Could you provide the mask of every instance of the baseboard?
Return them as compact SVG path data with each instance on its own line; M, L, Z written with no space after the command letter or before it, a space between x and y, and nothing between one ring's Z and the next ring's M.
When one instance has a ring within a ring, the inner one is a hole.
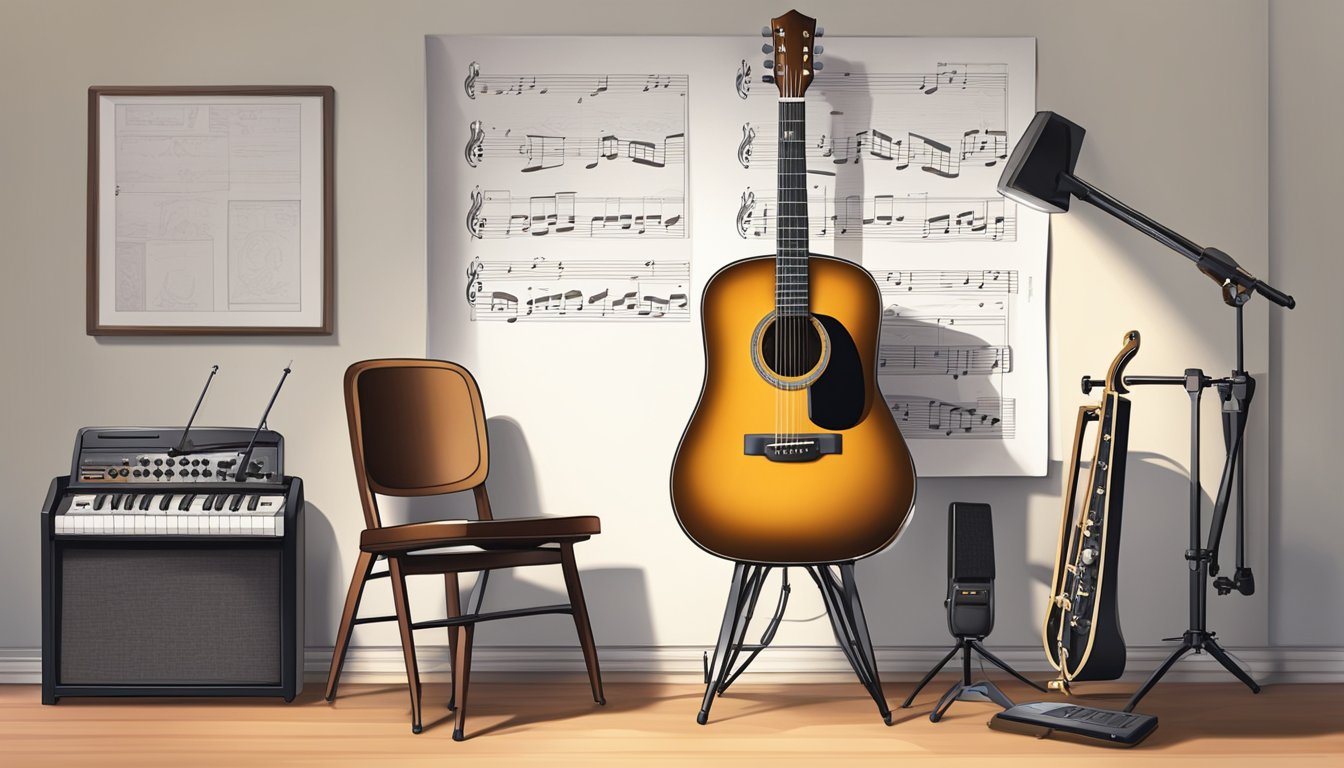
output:
M608 646L598 648L604 679L672 683L700 682L705 646ZM1344 647L1234 647L1229 649L1260 683L1344 682ZM509 677L520 675L555 677L583 677L584 663L578 647L517 646L513 647L477 647L473 652L472 673L479 677ZM851 680L853 675L840 651L832 646L781 646L770 648L756 659L746 679L774 682L841 682ZM354 683L394 683L406 680L400 646L360 646L349 650L342 681ZM875 649L880 673L892 681L918 679L949 650L949 646L883 647ZM0 649L0 684L35 684L41 682L40 648ZM1052 673L1039 646L986 646L1010 666L1031 677L1046 678ZM1203 682L1232 681L1230 676L1206 654L1188 656L1165 678L1172 681ZM1128 665L1122 680L1140 682L1167 657L1171 646L1128 647ZM417 656L423 681L431 682L448 680L450 661L447 646L420 646ZM305 654L305 673L308 680L325 679L331 656L331 647L309 647ZM986 671L994 679L1004 675L987 663Z

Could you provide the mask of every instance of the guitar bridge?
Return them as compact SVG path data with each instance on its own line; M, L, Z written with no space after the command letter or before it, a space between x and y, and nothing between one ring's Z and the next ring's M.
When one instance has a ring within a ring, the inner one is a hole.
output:
M744 436L744 455L753 456L763 456L771 461L782 462L808 462L818 460L822 455L842 453L842 435L830 433L814 434L748 434Z

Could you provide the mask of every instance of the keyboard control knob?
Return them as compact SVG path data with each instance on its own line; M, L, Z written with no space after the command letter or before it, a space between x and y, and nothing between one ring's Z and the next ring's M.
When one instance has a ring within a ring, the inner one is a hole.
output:
M161 477L163 474L163 470L155 468L157 469L153 470L153 474L157 479L157 477Z
M173 477L176 471L170 468L166 470L165 475L168 477Z
M190 473L192 477L196 477L200 475L200 470L196 468L190 469Z
M161 466L163 463L163 459L161 458L156 458L153 463L157 466Z

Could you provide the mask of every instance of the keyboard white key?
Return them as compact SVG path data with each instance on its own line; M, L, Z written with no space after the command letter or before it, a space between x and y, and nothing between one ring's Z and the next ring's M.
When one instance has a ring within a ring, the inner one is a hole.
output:
M143 503L145 495L137 493L131 506L126 504L129 495L124 494L116 510L111 509L115 493L74 495L65 511L55 517L55 532L62 535L163 536L242 536L283 537L285 498L280 494L258 494L242 492L236 510L232 509L237 493L216 494L204 493L151 493L147 505ZM165 497L169 500L166 509L162 508ZM103 496L102 506L98 505L98 496Z

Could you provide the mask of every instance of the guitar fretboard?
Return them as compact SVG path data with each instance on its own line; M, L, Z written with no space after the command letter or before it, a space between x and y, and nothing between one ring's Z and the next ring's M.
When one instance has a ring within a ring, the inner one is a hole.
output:
M805 102L799 99L783 99L779 102L778 173L778 189L776 227L776 310L780 316L807 316L810 312L808 262L808 213L806 187Z

